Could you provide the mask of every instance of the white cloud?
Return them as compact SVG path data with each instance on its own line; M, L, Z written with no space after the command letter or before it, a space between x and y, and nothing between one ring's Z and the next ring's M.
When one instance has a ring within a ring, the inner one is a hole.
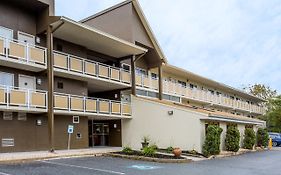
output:
M158 39L170 63L175 65L216 80L239 88L243 84L264 83L281 92L281 36L281 2L278 0L217 0L179 0L175 1L167 0L139 0L152 28ZM121 1L119 0L105 0L101 1L97 0L68 0L66 5L64 0L57 0L57 13L65 15L78 20L104 9Z

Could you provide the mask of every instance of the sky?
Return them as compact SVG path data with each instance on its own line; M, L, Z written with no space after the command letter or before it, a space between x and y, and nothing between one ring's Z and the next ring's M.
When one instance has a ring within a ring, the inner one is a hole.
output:
M168 0L139 0L146 17L169 63L209 78L229 85L237 88L241 88L250 84L261 83L271 87L281 93L281 0L178 0L174 1ZM56 15L66 16L75 20L79 20L105 9L122 1L123 0L56 0Z

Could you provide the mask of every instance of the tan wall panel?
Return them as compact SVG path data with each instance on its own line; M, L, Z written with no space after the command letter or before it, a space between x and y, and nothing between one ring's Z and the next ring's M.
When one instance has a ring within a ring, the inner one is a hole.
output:
M149 78L148 77L144 77L143 80L144 85L145 87L149 87L150 86L149 82Z
M99 106L100 112L110 113L109 112L109 102L105 101L99 101Z
M121 112L121 105L122 104L118 103L113 102L112 105L112 113L115 113L120 114Z
M0 39L0 54L4 54L4 40L2 39Z
M130 83L131 81L131 77L130 73L122 71L121 75L122 73L122 81L125 82Z
M142 84L142 80L141 75L137 75L136 73L136 85L137 85L141 86Z
M120 80L120 71L115 69L111 69L111 78L115 80Z
M21 58L25 58L25 49L26 47L22 45L16 43L10 42L10 44L9 55Z
M158 85L159 87L158 82L158 80L153 79L151 80L152 82L152 88L158 90Z
M71 110L76 110L83 111L83 105L84 107L83 101L83 100L84 99L80 98L71 97Z
M131 114L131 106L127 104L122 104L122 114L127 114L125 115Z
M99 65L99 75L103 77L108 77L109 79L109 68L101 65Z
M45 54L44 50L36 48L29 48L30 60L33 61L41 63L46 63L45 59L43 58L45 58Z
M85 72L88 74L92 75L96 75L96 64L87 62L85 62Z
M68 109L68 97L66 96L57 96L56 94L55 99L55 108L66 109Z
M83 71L83 67L82 69L83 65L83 61L78 59L72 58L70 56L70 69L75 71L82 72Z
M0 103L5 103L5 90L4 89L0 89Z
M97 101L96 100L88 99L86 101L86 111L89 112L96 112L97 110Z
M11 90L10 95L10 103L14 104L25 105L26 103L26 92L22 91L19 91Z
M68 69L67 68L67 56L59 54L54 54L54 65L60 67Z
M31 104L34 106L42 106L40 107L44 106L45 108L46 104L46 100L45 98L46 98L45 94L40 93L36 93L34 92L32 93L31 94Z

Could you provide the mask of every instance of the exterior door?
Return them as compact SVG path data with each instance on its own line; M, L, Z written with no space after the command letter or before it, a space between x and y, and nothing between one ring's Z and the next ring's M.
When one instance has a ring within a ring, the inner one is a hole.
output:
M32 35L22 32L18 32L18 40L23 42L26 43L30 44L35 45L35 37Z
M19 86L20 88L29 89L36 89L35 77L23 75L19 75Z

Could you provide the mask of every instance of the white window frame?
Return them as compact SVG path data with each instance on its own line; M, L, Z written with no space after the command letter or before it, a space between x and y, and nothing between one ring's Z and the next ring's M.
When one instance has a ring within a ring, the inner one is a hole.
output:
M148 71L144 69L137 67L136 69L136 73L139 75L143 75L147 76L148 75ZM142 71L146 74L140 74L139 71Z
M0 28L11 31L12 36L10 37L13 37L9 39L12 39L14 38L14 33L12 32L15 32L11 29L6 27L0 26ZM0 35L1 37L5 37L1 35Z
M129 67L129 70L128 71L131 72L131 65L124 63L121 64L122 69L125 70L123 66L125 65L125 66L128 66ZM127 70L126 71L127 71Z
M14 87L14 74L13 73L2 72L0 71L0 74L12 75L12 85ZM2 85L2 86L5 86L5 85ZM1 85L1 84L0 84Z

